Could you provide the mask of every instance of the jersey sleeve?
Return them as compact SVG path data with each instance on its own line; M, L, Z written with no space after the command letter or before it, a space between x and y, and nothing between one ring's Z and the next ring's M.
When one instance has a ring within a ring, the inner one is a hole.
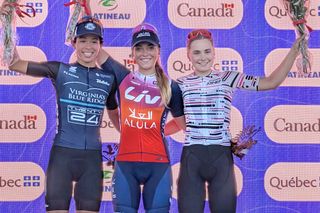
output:
M26 74L31 76L38 77L45 77L53 79L56 79L57 76L59 71L60 63L61 62L45 62L41 63L33 62L28 62L28 65Z
M108 110L113 110L117 108L118 106L116 99L116 82L114 81L112 85L112 87L107 99L106 106Z
M130 70L129 70L123 65L117 61L112 58L113 57L108 57L108 58L105 63L101 65L101 68L106 72L114 74L116 78L116 80L118 84L119 85L124 78L130 73Z
M172 94L170 102L168 106L171 113L173 117L179 117L183 115L184 115L183 105L183 101L182 94L181 90L179 86L176 82L172 80L171 85Z
M230 87L235 88L247 90L253 90L257 91L260 78L260 77L255 76L247 75L243 73L237 72L231 71L233 72L226 72L223 77L223 82L229 85Z

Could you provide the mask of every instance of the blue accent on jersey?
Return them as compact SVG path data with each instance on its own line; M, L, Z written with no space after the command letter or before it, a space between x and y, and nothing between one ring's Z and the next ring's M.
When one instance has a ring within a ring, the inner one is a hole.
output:
M106 106L102 105L88 104L76 101L73 101L65 99L60 99L60 103L61 102L67 103L74 104L82 106L95 107L100 109L104 109L104 107Z

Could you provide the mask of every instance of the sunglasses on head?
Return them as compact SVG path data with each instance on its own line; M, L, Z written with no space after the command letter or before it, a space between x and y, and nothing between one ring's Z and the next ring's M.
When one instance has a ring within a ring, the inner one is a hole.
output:
M146 23L142 23L144 24L141 24L135 27L132 31L132 33L133 35L143 30L155 33L156 34L158 34L157 30L153 25Z
M77 25L78 25L85 22L91 22L96 24L102 28L103 28L103 26L99 19L89 16L84 16L86 17L82 17L77 23Z
M190 32L187 37L188 41L189 42L199 37L200 36L201 36L208 39L212 40L212 37L211 32L207 31L209 30L200 29L199 30L195 30Z

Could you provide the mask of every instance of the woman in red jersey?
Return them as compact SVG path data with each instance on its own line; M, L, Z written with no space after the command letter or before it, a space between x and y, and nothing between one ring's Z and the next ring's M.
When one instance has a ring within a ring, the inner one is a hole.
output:
M138 71L131 72L122 65L113 59L104 51L100 51L99 60L102 68L108 70L116 76L116 80L118 87L121 131L119 152L116 159L113 180L113 196L114 212L136 213L139 207L141 193L140 186L143 185L142 192L143 201L146 212L161 213L169 213L172 183L172 178L170 162L166 141L164 134L164 126L169 110L183 129L184 120L181 91L177 83L167 78L159 62L160 52L160 42L155 27L146 23L138 26L133 30L132 39L132 50L133 58L136 62L138 66Z

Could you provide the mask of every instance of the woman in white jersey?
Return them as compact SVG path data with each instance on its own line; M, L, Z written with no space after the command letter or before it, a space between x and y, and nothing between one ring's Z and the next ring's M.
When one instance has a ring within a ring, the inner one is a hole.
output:
M231 106L232 96L235 89L240 89L260 91L274 89L280 85L285 79L293 64L298 54L299 45L301 38L296 41L287 55L278 67L270 76L266 77L249 76L245 74L233 71L213 71L211 67L213 65L215 54L214 44L210 32L206 30L195 30L189 33L187 40L187 51L188 57L194 67L194 73L180 78L177 80L183 94L184 107L184 111L186 119L186 134L184 146L182 153L180 170L178 182L178 204L179 212L184 213L199 213L204 211L205 191L206 182L208 185L209 204L211 212L223 213L224 212L231 213L236 211L236 187L232 154L230 147L231 135L229 131Z

